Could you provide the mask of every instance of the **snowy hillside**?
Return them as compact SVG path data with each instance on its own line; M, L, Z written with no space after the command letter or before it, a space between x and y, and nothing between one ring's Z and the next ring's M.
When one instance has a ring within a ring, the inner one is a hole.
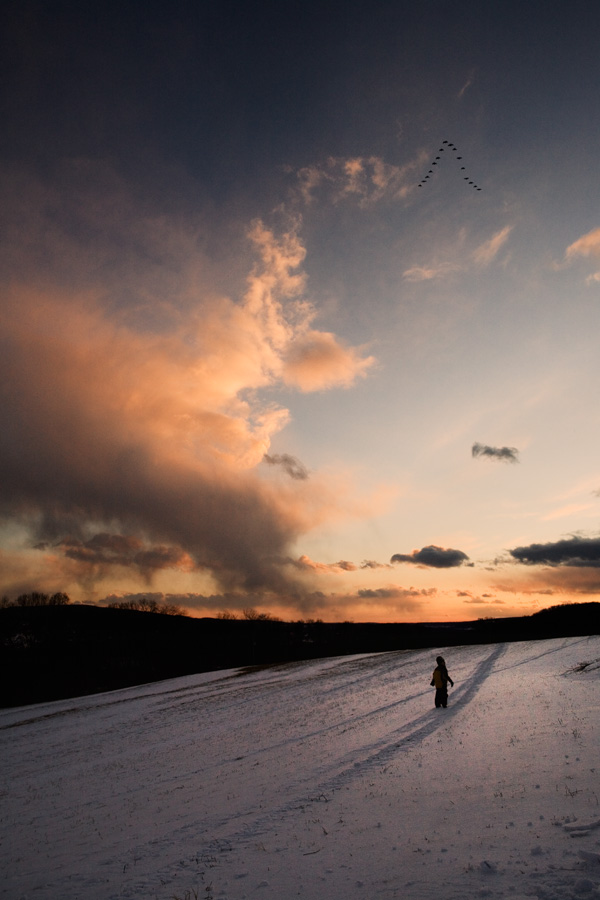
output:
M444 652L454 684L448 709L435 709L429 683L437 651L408 651L312 661L249 672L228 671L194 676L74 700L0 711L1 797L0 896L12 900L89 900L198 898L281 900L296 897L342 900L385 898L456 900L477 897L556 900L600 900L600 637L453 648Z

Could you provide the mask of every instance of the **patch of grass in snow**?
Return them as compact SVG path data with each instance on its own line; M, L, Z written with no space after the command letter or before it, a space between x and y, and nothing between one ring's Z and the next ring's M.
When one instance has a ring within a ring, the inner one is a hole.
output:
M205 886L202 892L195 889L186 889L184 894L182 896L178 895L172 895L171 900L214 900L213 885L211 882Z

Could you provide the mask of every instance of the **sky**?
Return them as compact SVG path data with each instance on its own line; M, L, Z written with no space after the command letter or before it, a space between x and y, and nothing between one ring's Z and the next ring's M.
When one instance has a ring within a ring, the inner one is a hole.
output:
M527 614L551 604L594 599L600 591L600 350L600 13L593 2L347 2L224 2L19 2L3 4L0 154L0 407L0 594L66 591L74 602L104 604L143 596L178 604L196 616L255 609L285 618L368 621L438 621Z

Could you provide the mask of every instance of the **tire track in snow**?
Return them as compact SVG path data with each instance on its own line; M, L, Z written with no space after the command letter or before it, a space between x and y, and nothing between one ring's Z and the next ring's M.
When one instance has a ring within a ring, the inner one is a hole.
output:
M453 692L453 705L446 710L430 709L395 729L387 730L381 738L341 753L337 751L327 758L327 749L319 742L319 738L337 731L350 721L365 729L367 720L376 715L390 716L395 708L403 706L409 698L378 706L376 710L365 711L352 719L321 728L252 750L237 760L237 765L245 767L261 763L261 767L268 767L271 759L297 744L316 738L318 742L313 751L315 762L309 774L289 768L283 784L279 784L277 791L283 798L270 804L262 794L262 789L256 784L257 793L270 811L261 814L255 807L243 807L229 815L216 808L202 823L195 821L183 825L171 836L171 840L185 842L190 833L194 833L200 845L206 845L207 840L252 842L271 831L275 823L305 807L311 802L337 790L372 770L386 765L403 752L418 747L419 743L434 732L473 699L491 672L496 661L505 652L505 644L495 647L478 663L470 676ZM432 689L410 694L411 699L423 698L427 703L432 703ZM249 767L246 771L247 778L260 771ZM230 777L233 759L225 762ZM385 670L392 661L389 657L384 663Z
M558 646L543 650L542 652L533 654L515 663L501 667L500 671L505 671L525 665L529 665L530 663L543 658L544 657L560 652L567 646L574 646L580 643L585 643L589 641L589 636L585 636L577 640L567 638L563 639L561 644Z
M413 749L471 702L493 670L496 662L506 651L506 644L499 644L478 664L468 679L453 692L453 704L445 710L431 709L392 731L388 731L384 737L361 749L356 748L323 764L315 766L310 785L305 777L290 778L285 787L286 802L278 805L268 815L255 817L247 811L236 818L242 826L242 830L236 834L249 840L265 833L279 817L305 806L312 798L324 796L345 786L351 781L373 769L387 765L402 752ZM234 820L213 821L213 828L217 831L224 827L231 834L231 830L235 831ZM394 703L377 711L387 711L399 703ZM422 692L423 696L432 694L431 690Z
M452 693L452 704L446 709L433 709L421 715L392 732L383 739L366 748L367 755L356 761L356 752L352 753L353 762L328 781L322 789L334 789L344 784L351 778L362 774L370 769L387 764L397 756L398 752L411 749L435 732L441 726L445 724L471 702L493 670L496 662L506 651L506 643L496 645L492 651L477 667L470 677Z
M392 731L388 731L384 737L361 749L356 748L321 765L315 765L309 783L306 776L290 777L282 790L287 800L275 804L267 813L256 815L256 810L245 809L232 816L213 816L202 832L200 843L209 836L227 844L235 841L250 842L269 833L282 818L303 809L312 801L327 799L327 794L335 792L374 769L380 769L394 760L403 752L417 748L419 744L461 711L472 701L494 669L496 662L506 651L506 644L499 644L478 664L472 673L452 694L452 705L446 709L431 709ZM179 830L181 839L188 832L190 825ZM432 691L421 692L431 698Z

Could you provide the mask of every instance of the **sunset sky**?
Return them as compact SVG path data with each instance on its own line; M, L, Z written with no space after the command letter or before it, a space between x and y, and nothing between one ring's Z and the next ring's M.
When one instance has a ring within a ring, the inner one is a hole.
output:
M231 0L95 3L14 0L2 5L0 169L1 411L0 444L0 594L65 591L77 602L100 603L145 596L182 605L194 616L253 608L286 618L368 621L442 621L525 614L558 602L597 599L600 592L600 11L596 2L401 2L235 2Z

